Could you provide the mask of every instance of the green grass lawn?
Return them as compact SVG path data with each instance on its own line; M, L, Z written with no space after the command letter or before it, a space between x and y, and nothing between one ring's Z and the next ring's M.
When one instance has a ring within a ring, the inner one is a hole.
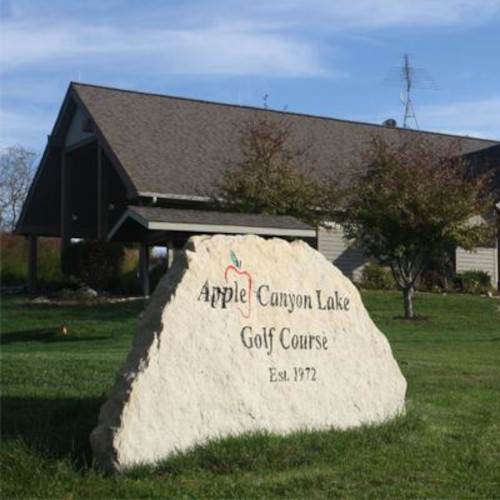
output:
M275 497L298 498L323 498L327 496L393 498L437 497L444 498L500 498L500 300L468 296L418 295L416 302L417 313L431 317L428 321L406 322L392 318L402 313L400 295L390 292L363 292L363 298L377 325L386 333L408 383L407 415L388 424L344 432L335 431L298 433L285 437L255 434L217 441L170 459L155 468L137 468L120 477L108 478L92 468L88 436L97 421L98 411L129 348L143 302L139 301L112 305L59 307L47 305L25 306L20 298L2 298L1 372L2 382L2 416L1 481L3 498L148 498L155 497L252 498ZM69 337L57 336L60 323L69 325Z

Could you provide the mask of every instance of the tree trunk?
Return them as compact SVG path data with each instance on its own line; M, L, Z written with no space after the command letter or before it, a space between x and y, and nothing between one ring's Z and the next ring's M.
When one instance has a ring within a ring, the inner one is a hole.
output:
M404 303L405 315L405 319L414 319L413 301L413 297L414 293L413 285L408 285L403 288L402 292L403 292Z

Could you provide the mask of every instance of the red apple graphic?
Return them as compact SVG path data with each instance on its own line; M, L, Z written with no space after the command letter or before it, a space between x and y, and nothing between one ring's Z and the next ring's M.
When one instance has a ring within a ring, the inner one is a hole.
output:
M232 273L236 274L236 277L241 276L245 278L247 294L248 298L248 309L246 312L239 307L238 308L241 314L244 318L248 319L251 313L251 298L253 281L252 277L250 273L246 271L240 270L241 266L241 261L238 260L233 252L231 250L231 259L234 264L235 265L231 264L226 267L224 273L224 277L226 284L228 281L228 276Z

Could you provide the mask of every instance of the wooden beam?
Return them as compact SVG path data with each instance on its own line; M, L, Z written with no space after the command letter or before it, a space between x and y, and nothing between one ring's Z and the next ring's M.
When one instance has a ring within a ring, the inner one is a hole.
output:
M54 146L51 146L49 142L45 148L43 155L40 161L34 178L31 184L26 198L23 204L21 213L18 220L16 228L16 234L24 234L24 231L31 232L28 230L26 231L24 221L26 213L30 204L38 183L46 167L49 156L51 152L58 149ZM57 226L57 235L59 235L59 226ZM59 159L61 157L59 152Z
M141 244L139 252L139 277L144 298L148 298L150 294L149 269L149 247L145 244Z
M30 295L35 295L37 288L37 253L38 255L37 235L31 234L27 237L28 241L28 291Z
M106 164L104 160L102 147L98 142L97 153L98 185L97 190L98 194L97 198L98 202L97 210L98 218L97 224L98 228L98 239L105 241L108 231L108 213L109 215L108 206L109 201L108 198L108 172Z
M172 266L175 255L175 248L172 240L170 240L167 244L167 269L170 270Z
M71 218L72 200L71 168L70 159L63 149L61 152L61 255L63 250L69 246L71 242Z

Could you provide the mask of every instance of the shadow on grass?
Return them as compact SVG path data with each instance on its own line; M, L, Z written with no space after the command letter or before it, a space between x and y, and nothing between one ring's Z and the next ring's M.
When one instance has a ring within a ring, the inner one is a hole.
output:
M6 332L1 334L0 339L0 344L3 345L14 343L27 342L58 343L105 340L112 338L109 336L88 336L82 337L69 335L65 336L59 335L58 332L53 329L35 329L33 330Z
M66 305L48 304L35 304L25 303L22 305L32 311L39 311L48 314L60 314L62 310L65 316L72 319L83 319L87 320L89 317L89 311L91 311L91 316L93 320L104 321L118 321L122 322L126 319L135 319L145 309L145 301L142 299L132 301L117 303L86 303ZM14 309L20 305L13 303L8 305Z
M136 300L111 303L98 303L84 302L77 304L73 304L59 305L54 303L42 304L34 304L29 301L27 296L13 297L2 297L1 306L3 315L7 316L11 314L18 315L21 311L28 319L34 313L40 313L47 317L61 318L61 313L68 320L87 320L91 318L94 321L115 321L122 322L128 320L136 320L147 304L142 298Z
M263 430L212 439L181 452L178 452L154 465L140 465L130 468L125 474L132 479L150 478L152 474L177 476L188 471L221 475L261 470L267 473L271 470L275 472L322 464L327 464L329 468L339 466L358 457L375 457L381 454L381 447L389 448L407 445L416 436L426 431L426 423L414 414L408 414L377 425L365 425L357 428L342 430L332 428L320 430L306 429L293 432L285 435L273 434Z
M31 448L38 449L42 454L57 458L70 457L77 467L86 468L90 466L92 459L89 437L91 431L96 426L100 407L104 402L104 398L88 398L84 399L72 398L51 399L2 397L0 402L2 410L1 429L2 440L4 444L10 440L21 440Z
M175 476L189 471L223 475L241 471L282 470L324 463L330 466L343 463L347 456L375 456L380 453L380 446L401 446L426 430L425 422L411 413L376 426L372 425L342 431L333 429L296 431L285 436L271 434L265 431L248 432L241 435L214 439L181 452L177 453L155 465L136 466L127 471L127 477L134 479L150 478L152 474ZM80 471L87 471L92 465L92 458L89 435L97 423L98 413L105 398L55 398L49 399L4 397L1 401L3 416L1 424L2 440L5 445L9 441L21 441L30 449L35 450L43 456L59 459L68 457Z

